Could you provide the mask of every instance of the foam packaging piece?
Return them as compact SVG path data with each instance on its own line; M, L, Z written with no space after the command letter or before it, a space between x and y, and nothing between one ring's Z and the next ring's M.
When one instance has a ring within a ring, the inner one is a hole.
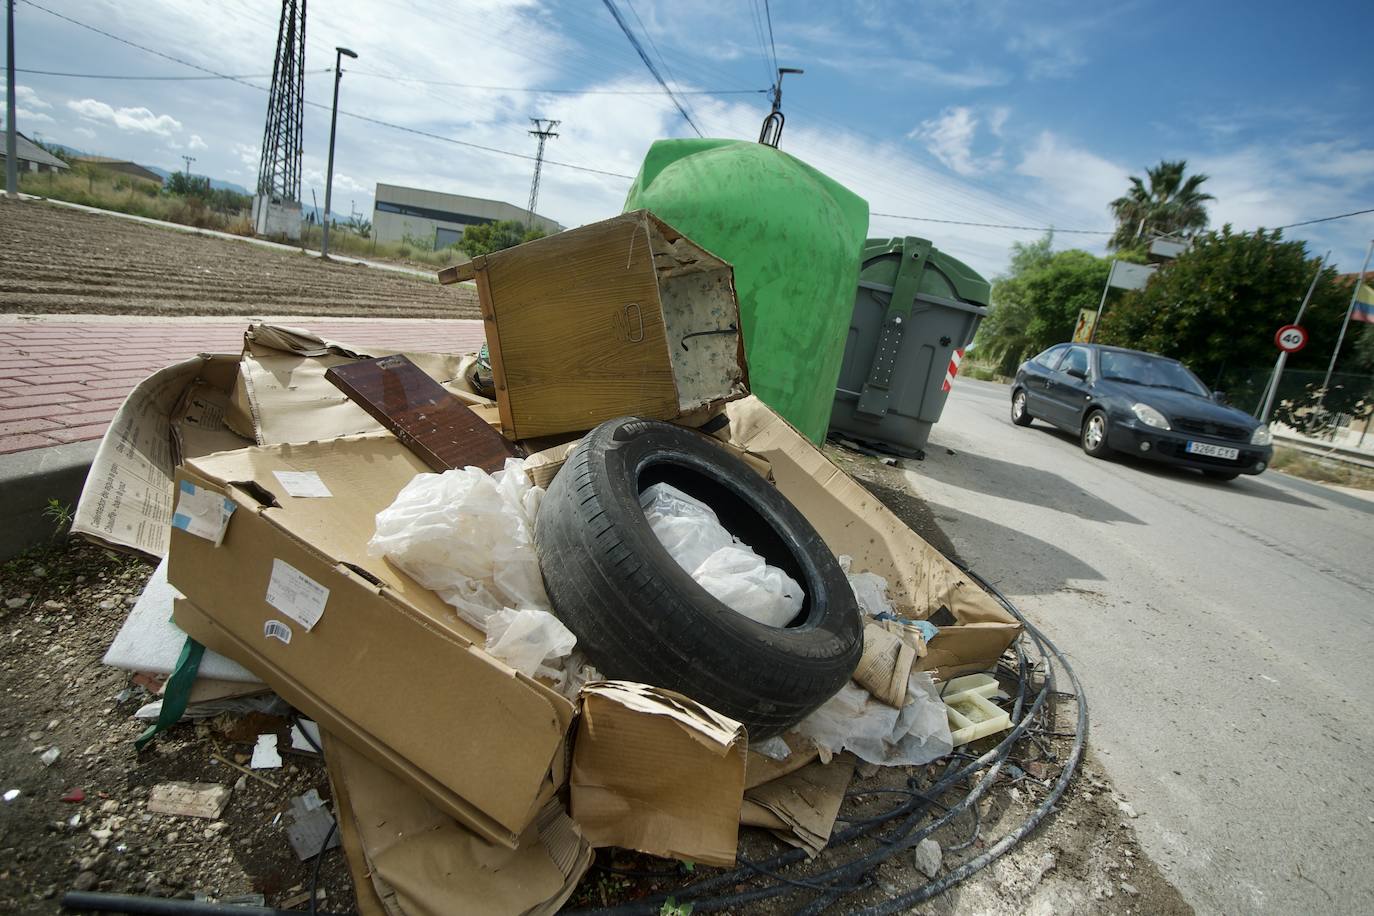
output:
M167 581L167 561L163 558L101 661L105 665L131 671L170 674L175 667L187 637L185 633L172 621L173 601L180 595ZM207 649L202 658L197 678L261 685L261 679L238 663Z

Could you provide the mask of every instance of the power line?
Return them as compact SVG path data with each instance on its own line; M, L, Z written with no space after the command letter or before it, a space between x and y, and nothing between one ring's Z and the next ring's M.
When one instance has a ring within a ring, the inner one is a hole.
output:
M212 75L221 79L227 79L258 91L267 92L269 88L247 82L240 78L215 71L205 67L139 44L56 12L31 0L21 0L27 4L77 26L145 52ZM536 157L525 154L461 140L339 109L339 114L351 118L395 130L477 150L533 161ZM544 164L583 172L628 180L633 180L634 176L545 158ZM328 111L330 106L305 99L304 105Z
M767 25L769 44L772 56L773 68L776 72L778 66L776 50L771 19L771 12L769 0L764 0L764 7Z
M1113 230L1103 230L1067 229L1053 227L1041 227L974 222L913 216L898 214L871 212L871 216L937 223L943 224L995 229L1076 234L1113 235Z
M518 92L538 94L657 96L662 94L662 90L630 90L520 87L471 84L441 80L420 79L353 69L349 69L350 74L375 77L400 82L476 90ZM679 90L674 91L679 95L762 94L770 90L764 89Z
M203 75L195 76L107 74L93 74L16 68L17 73L85 79L155 81L189 81L270 79L273 74L224 75ZM307 76L332 73L332 68L305 71Z
M20 0L25 4L89 31L162 58L220 78L232 81L251 88L266 91L264 87L248 82L241 78L217 72L209 68L148 47L62 14L31 0Z
M629 26L612 0L602 0L605 6L611 14L645 65L683 117L700 138L704 135L684 106L677 98L652 60L632 31Z
M675 86L679 85L679 81L659 48L654 40L651 32L639 15L635 6L633 0L626 0L626 3L653 51L657 56L664 69ZM689 110L695 115L695 110L688 105Z
M1319 223L1343 219L1364 214L1374 213L1374 208L1370 208L1328 217L1313 219L1277 227L1277 229L1286 229Z

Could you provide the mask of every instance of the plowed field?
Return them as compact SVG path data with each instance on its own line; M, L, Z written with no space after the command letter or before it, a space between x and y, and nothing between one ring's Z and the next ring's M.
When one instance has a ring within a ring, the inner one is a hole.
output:
M317 258L229 239L204 236L30 200L10 201L0 198L0 313L63 313L151 315L296 315L356 317L480 318L475 291L466 286L443 287L420 276L341 262L323 262Z

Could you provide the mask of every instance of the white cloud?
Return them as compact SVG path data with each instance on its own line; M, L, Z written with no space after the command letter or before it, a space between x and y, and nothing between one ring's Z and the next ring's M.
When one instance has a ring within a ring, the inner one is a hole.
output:
M168 137L181 130L181 123L169 115L157 115L147 108L141 107L123 107L117 109L106 103L89 98L76 101L67 101L67 107L81 117L91 121L111 123L121 130L143 132Z
M192 134L186 146L187 149L192 150L203 150L207 148L207 145L201 137L197 134Z
M975 158L972 149L980 120L969 107L955 106L944 110L937 118L924 121L907 136L923 141L927 150L943 164L960 175L969 176L995 170L1003 165L999 154ZM989 119L989 129L998 137L1009 112L1004 108L998 108Z
M46 113L34 111L21 107L16 106L16 121L21 128L26 123L53 123L54 119Z
M83 126L79 126L72 129L72 132L88 139L94 139L97 135L95 131L88 127Z
M1030 190L1032 197L1076 222L1076 228L1094 228L1109 225L1108 203L1126 191L1128 183L1129 169L1087 150L1075 147L1048 131L1043 131L1015 169L1017 173L1035 180Z
M24 85L16 85L16 94L17 104L25 106L31 110L40 109L48 109L52 107L49 103L40 98L37 94L31 87Z

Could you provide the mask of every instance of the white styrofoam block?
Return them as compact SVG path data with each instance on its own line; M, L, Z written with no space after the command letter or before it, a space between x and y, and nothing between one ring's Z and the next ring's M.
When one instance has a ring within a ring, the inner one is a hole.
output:
M158 566L102 660L105 665L132 671L170 674L175 667L187 636L172 621L173 600L180 595L170 585L167 578L167 562L164 558ZM198 677L244 683L259 684L261 679L236 662L207 649L199 666Z

